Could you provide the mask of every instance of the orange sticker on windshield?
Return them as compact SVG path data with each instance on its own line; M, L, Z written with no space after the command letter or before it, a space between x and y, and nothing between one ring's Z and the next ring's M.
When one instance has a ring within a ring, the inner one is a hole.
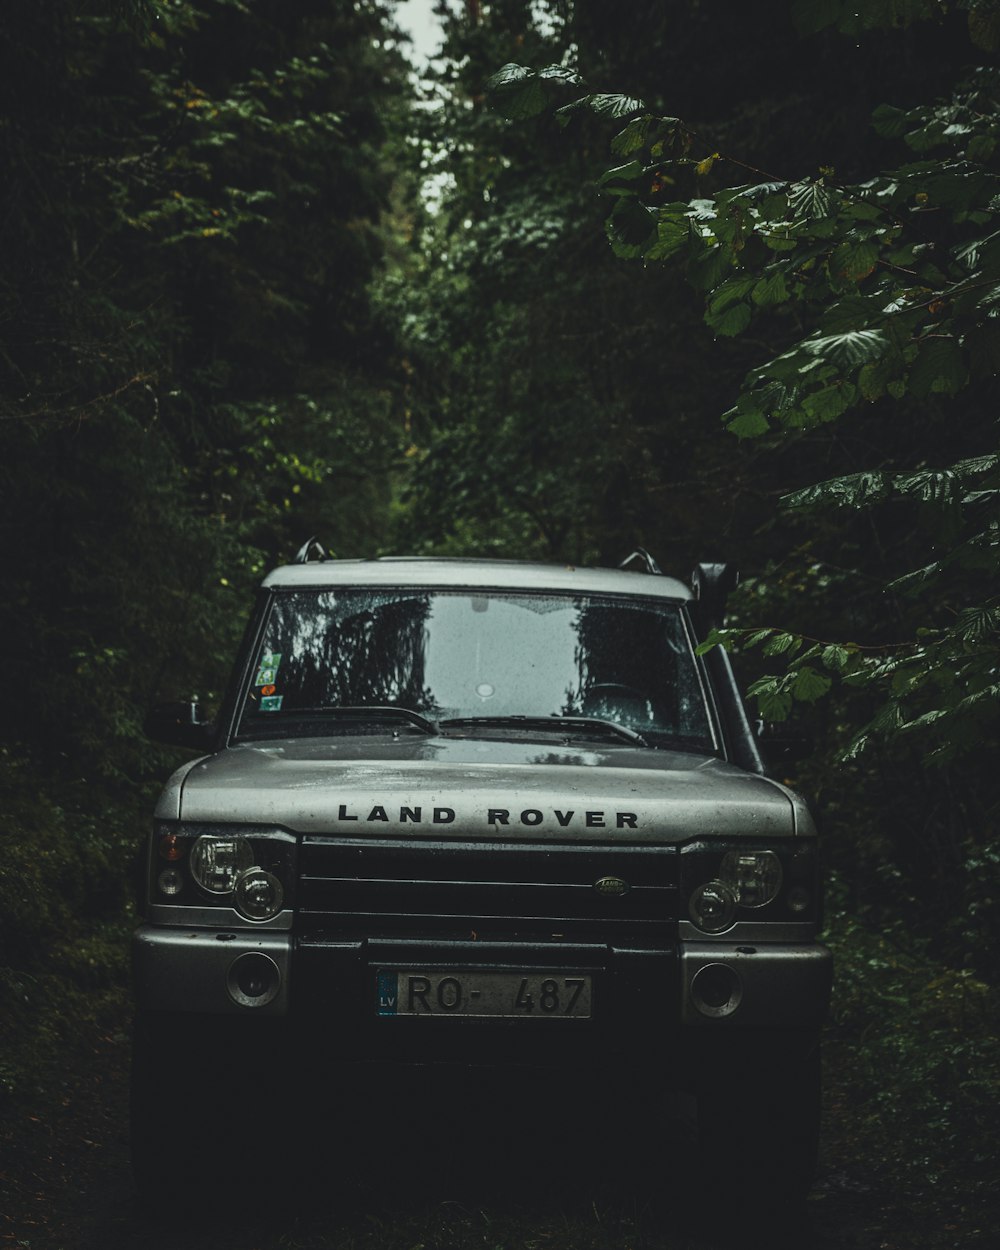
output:
M266 685L261 688L261 694L264 696L269 696L274 694L276 689L275 685Z

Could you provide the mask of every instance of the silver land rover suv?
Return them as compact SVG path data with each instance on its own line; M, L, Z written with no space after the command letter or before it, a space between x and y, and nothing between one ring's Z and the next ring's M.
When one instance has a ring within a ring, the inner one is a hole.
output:
M293 563L265 577L224 704L211 723L191 703L160 705L146 723L150 736L200 752L169 779L157 805L146 858L142 923L134 937L136 1016L132 1090L133 1163L139 1189L148 1193L226 1136L227 1151L254 1140L299 1081L298 1112L332 1084L303 1074L366 1065L476 1064L644 1074L648 1090L682 1089L697 1111L691 1148L734 1161L777 1194L802 1194L814 1167L819 1120L819 1035L830 993L831 955L817 940L821 906L816 829L804 800L770 775L722 648L697 655L698 642L720 621L734 574L726 565L698 565L690 587L662 573L643 550L615 570L464 559L333 560L311 539Z

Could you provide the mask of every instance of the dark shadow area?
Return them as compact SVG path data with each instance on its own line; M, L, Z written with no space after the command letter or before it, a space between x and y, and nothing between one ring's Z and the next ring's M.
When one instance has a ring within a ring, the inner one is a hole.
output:
M20 1160L24 1202L1 1243L41 1250L133 1250L380 1250L537 1244L615 1250L638 1244L673 1250L717 1250L739 1246L868 1246L876 1243L816 1239L807 1209L770 1208L764 1195L741 1193L738 1162L719 1152L718 1167L699 1167L692 1110L683 1098L662 1098L620 1074L596 1078L570 1073L506 1073L423 1069L369 1076L356 1072L349 1101L331 1114L328 1088L285 1110L274 1129L248 1147L245 1160L234 1173L222 1155L192 1182L166 1169L161 1191L145 1206L134 1195L128 1163L124 1043L111 1040L95 1052L92 1069L75 1080L76 1095L46 1132L26 1143L39 1157Z
M691 1103L648 1088L625 1060L601 1071L523 1071L501 1077L483 1070L346 1068L324 1061L298 1090L277 1090L264 1070L254 1082L232 1081L189 1127L192 1144L208 1141L207 1166L185 1181L182 1157L163 1169L150 1203L140 1208L130 1175L128 1132L129 1025L117 1009L62 1043L61 1062L4 1104L0 1118L0 1250L375 1250L467 1250L724 1250L760 1246L818 1250L928 1250L992 1245L995 1200L962 1203L936 1186L931 1171L900 1167L913 1156L907 1141L897 1140L895 1161L875 1154L859 1131L870 1119L857 1047L831 1028L825 1053L825 1120L819 1174L805 1204L785 1205L741 1183L751 1159L733 1146L735 1126L723 1117L707 1155L699 1154ZM211 1134L235 1100L260 1097L275 1110L271 1128L248 1137L237 1167ZM191 1059L180 1056L164 1069L163 1096L169 1102Z

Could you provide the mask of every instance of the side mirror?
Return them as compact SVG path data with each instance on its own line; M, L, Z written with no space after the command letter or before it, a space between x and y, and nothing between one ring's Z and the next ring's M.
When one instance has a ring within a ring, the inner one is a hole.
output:
M782 724L774 724L758 720L755 725L755 736L766 761L771 767L799 762L813 753L815 749L815 742L811 736L796 732Z
M205 720L202 704L194 702L175 701L157 705L149 713L143 725L144 733L151 739L170 745L180 746L201 751L211 750L214 743L215 727L213 722Z
M690 578L695 601L691 608L698 632L702 638L706 638L711 630L722 627L729 595L739 583L739 573L734 565L722 563L701 563L695 567Z

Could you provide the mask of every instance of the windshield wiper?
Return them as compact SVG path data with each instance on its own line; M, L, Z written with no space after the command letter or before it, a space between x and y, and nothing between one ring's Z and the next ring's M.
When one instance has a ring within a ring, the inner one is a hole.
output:
M436 724L419 713L403 707L374 705L372 706L337 706L290 709L282 715L282 723L301 717L314 717L321 720L350 721L367 724L390 721L402 721L429 735L437 735L439 731ZM269 717L272 713L264 713L259 723L264 723L264 715Z
M559 733L571 736L601 736L619 739L643 747L648 745L644 737L636 731L618 723L595 718L563 716L498 715L444 719L440 723L440 728L511 728L533 732Z

